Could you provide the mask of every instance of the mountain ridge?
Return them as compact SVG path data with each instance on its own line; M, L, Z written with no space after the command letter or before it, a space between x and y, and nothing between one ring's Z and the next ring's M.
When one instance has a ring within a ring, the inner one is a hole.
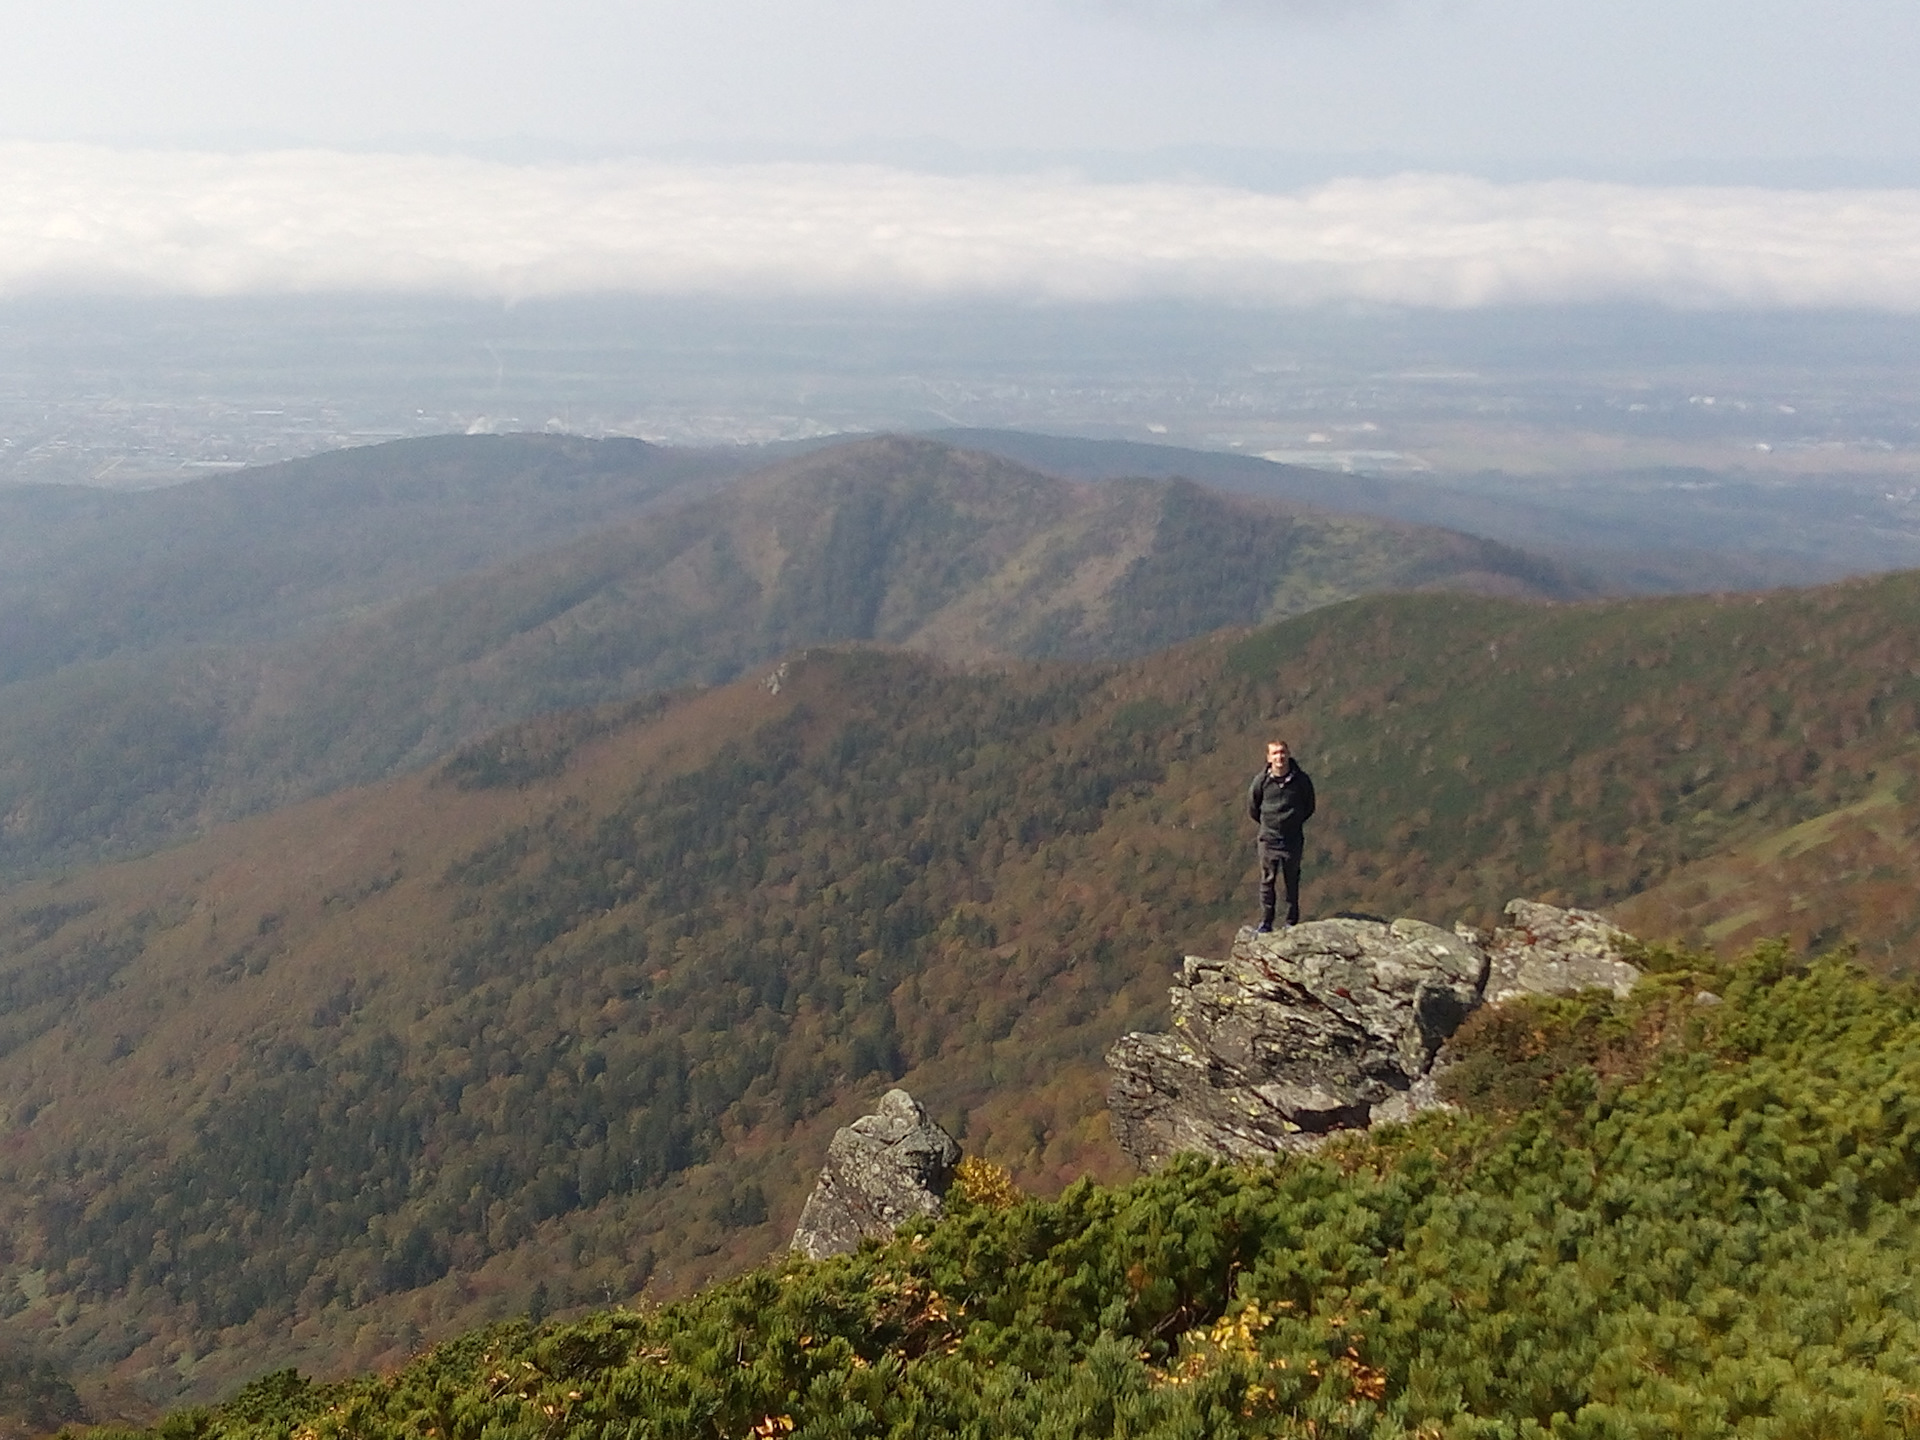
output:
M168 842L204 824L426 764L468 739L533 715L691 683L714 683L800 644L872 638L971 659L1132 654L1225 625L1276 618L1367 590L1433 585L1566 597L1589 593L1567 571L1497 544L1454 534L1232 499L1178 481L1076 486L1005 462L921 441L881 438L818 450L699 498L402 597L359 618L260 646L200 644L115 656L0 689L0 869L25 871Z
M53 666L166 644L271 637L366 610L479 566L567 539L685 492L700 493L761 463L753 450L672 450L635 440L588 441L562 435L432 437L343 450L149 491L121 492L74 486L0 485L0 612L9 617L0 653L0 684Z
M78 1377L156 1402L216 1390L269 1363L323 1371L395 1361L424 1338L524 1309L537 1282L555 1308L687 1287L755 1261L785 1237L829 1135L870 1087L902 1080L961 1141L1041 1192L1122 1172L1105 1127L1102 1051L1123 1033L1160 1024L1170 957L1221 944L1250 905L1244 785L1274 729L1284 729L1322 791L1308 858L1307 908L1488 920L1514 893L1607 909L1644 935L1634 907L1723 858L1890 794L1901 824L1920 830L1912 733L1920 708L1920 574L1795 593L1547 607L1451 593L1370 597L1122 662L956 667L881 646L812 647L725 685L535 721L458 750L434 770L221 827L193 845L0 894L1 1221L15 1248L0 1264L0 1336L45 1340ZM1920 926L1913 898L1796 840L1775 883L1795 941L1827 943L1844 930L1901 965Z
M1413 479L1281 463L1243 452L1191 450L1162 443L965 428L926 432L935 438L995 453L1062 476L1099 481L1123 474L1162 477L1181 475L1229 491L1486 536L1575 567L1608 593L1671 594L1813 585L1912 564L1912 543L1865 525L1863 516L1835 526L1830 509L1841 496L1774 486L1733 472L1680 469L1605 470L1554 479L1494 472Z

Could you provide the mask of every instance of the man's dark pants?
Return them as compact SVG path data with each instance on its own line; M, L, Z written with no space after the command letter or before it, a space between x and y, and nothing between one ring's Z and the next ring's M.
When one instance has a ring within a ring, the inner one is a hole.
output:
M1278 889L1283 883L1286 900L1286 925L1299 924L1299 895L1302 846L1263 839L1258 842L1260 865L1260 901L1263 927L1270 928L1274 922Z

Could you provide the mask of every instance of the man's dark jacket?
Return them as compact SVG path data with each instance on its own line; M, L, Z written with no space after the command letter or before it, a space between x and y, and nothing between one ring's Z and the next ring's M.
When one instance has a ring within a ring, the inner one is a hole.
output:
M1249 817L1259 823L1258 839L1262 843L1297 851L1302 844L1304 823L1314 814L1316 802L1311 778L1294 762L1283 776L1274 777L1265 766L1255 778L1248 792Z

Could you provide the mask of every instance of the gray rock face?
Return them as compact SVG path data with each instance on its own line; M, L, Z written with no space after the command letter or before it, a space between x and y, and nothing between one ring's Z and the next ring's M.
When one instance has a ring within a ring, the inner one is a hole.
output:
M1264 935L1243 929L1224 963L1190 956L1172 993L1175 1035L1125 1037L1110 1051L1112 1123L1121 1148L1147 1169L1184 1150L1241 1158L1310 1145L1331 1130L1366 1126L1374 1107L1409 1089L1429 1067L1436 1049L1476 1005L1488 962L1478 945L1420 921L1327 920Z
M1489 944L1471 930L1446 931L1420 921L1319 920L1271 934L1241 930L1226 961L1188 957L1171 993L1174 1034L1128 1034L1110 1050L1110 1116L1117 1142L1143 1169L1155 1169L1182 1151L1239 1160L1316 1146L1330 1133L1412 1115L1441 1105L1433 1084L1442 1045L1472 1011L1492 996L1569 993L1596 985L1624 994L1639 974L1620 954L1631 939L1594 914L1517 901L1507 908L1513 927L1499 929Z
M865 1238L887 1239L908 1219L941 1213L953 1171L961 1156L960 1147L904 1089L890 1090L874 1112L835 1132L819 1179L801 1214L789 1248L813 1259L853 1252Z
M1483 1002L1497 1003L1523 995L1566 995L1593 988L1609 989L1623 999L1638 980L1640 971L1623 957L1633 939L1593 911L1558 908L1517 898L1508 904L1505 912L1510 924L1496 929L1488 948L1490 966Z

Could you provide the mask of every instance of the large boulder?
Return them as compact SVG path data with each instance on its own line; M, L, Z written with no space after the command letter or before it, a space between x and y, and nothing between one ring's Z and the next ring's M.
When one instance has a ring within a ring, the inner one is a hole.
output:
M1267 935L1243 928L1224 962L1188 956L1172 993L1173 1034L1129 1034L1110 1049L1110 1117L1116 1141L1144 1169L1154 1170L1182 1151L1242 1160L1317 1146L1331 1133L1409 1117L1440 1104L1433 1081L1444 1043L1480 1004L1530 994L1566 994L1597 986L1624 996L1640 973L1624 958L1633 940L1596 914L1515 900L1491 940L1465 927L1450 932L1420 921L1341 919L1312 922Z
M884 1096L874 1112L837 1131L829 1146L825 1165L800 1217L789 1248L811 1259L851 1253L866 1239L887 1239L908 1219L943 1213L944 1198L961 1155L960 1147L904 1089L893 1089Z

